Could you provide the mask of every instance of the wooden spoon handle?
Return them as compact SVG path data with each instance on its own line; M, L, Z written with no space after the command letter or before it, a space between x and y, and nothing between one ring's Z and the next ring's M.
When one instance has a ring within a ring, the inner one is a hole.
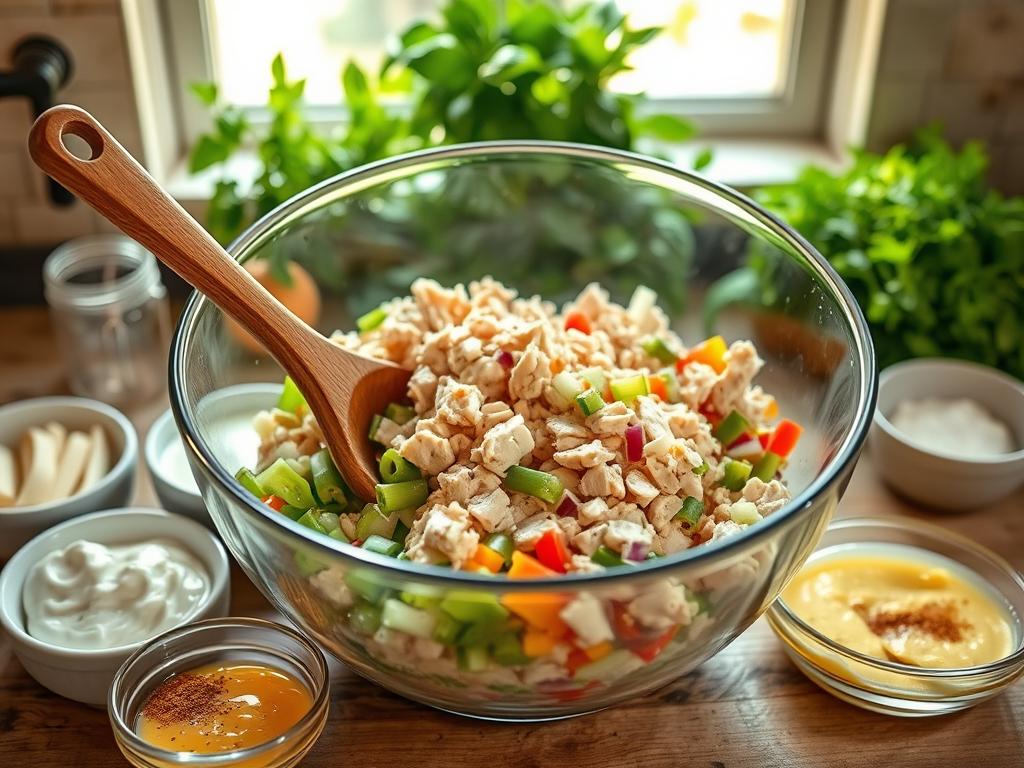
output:
M147 172L101 124L87 112L75 106L63 105L46 110L35 122L29 136L29 150L35 164L155 254L164 263L220 307L262 343L288 371L294 370L294 363L316 358L315 349L326 340L283 306L214 240ZM90 145L91 159L81 159L72 154L63 143L63 136L75 135Z

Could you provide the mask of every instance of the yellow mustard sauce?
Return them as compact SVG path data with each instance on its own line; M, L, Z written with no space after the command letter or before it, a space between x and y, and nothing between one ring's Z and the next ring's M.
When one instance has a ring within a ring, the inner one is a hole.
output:
M800 619L839 644L872 657L925 668L960 668L995 661L1008 655L1013 649L1014 633L1011 615L963 577L934 563L880 555L851 554L824 558L801 571L783 592L783 600Z

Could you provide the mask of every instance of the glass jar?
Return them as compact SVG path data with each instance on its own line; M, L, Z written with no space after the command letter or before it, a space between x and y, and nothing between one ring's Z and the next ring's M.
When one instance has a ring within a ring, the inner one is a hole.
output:
M46 295L59 345L65 360L71 390L76 394L119 405L147 400L163 390L166 379L166 361L170 322L167 297L154 256L133 240L122 235L107 234L77 238L58 247L47 259L43 269Z

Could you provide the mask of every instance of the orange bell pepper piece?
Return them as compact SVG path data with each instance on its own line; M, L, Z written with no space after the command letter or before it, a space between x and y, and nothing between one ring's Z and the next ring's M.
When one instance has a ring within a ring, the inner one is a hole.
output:
M512 613L526 622L528 626L544 632L557 638L564 636L569 629L559 615L568 602L568 598L564 595L553 593L507 593L501 599L501 604Z
M676 364L677 371L681 372L685 366L691 362L698 362L709 366L714 369L717 373L721 373L726 367L724 356L728 348L722 336L714 336L697 345L689 350L686 356L679 359Z
M787 419L783 419L778 424L773 433L767 449L769 451L785 458L791 453L800 437L802 432L802 427L796 423Z
M664 403L669 401L666 384L660 376L648 376L648 388L651 393L658 396Z
M614 648L612 642L606 640L589 647L582 649L592 663L597 661L611 653Z
M504 559L502 555L484 544L479 544L476 549L472 558L471 562L484 567L490 573L499 573L504 565Z
M592 330L589 318L581 312L577 311L572 311L567 314L565 318L565 330L573 328L585 334L589 335Z
M559 638L533 627L527 627L523 635L522 646L524 654L532 658L536 658L544 656L551 653L554 649L558 642Z
M556 576L557 572L543 565L536 559L526 554L519 551L515 551L512 556L512 564L508 572L508 577L514 579L546 578Z

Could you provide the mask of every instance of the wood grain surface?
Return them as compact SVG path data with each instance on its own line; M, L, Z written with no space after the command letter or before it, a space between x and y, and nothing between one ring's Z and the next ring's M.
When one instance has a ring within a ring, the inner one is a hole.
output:
M401 699L333 663L331 713L327 730L302 765L307 768L448 766L452 768L673 766L752 768L783 766L957 768L961 766L1024 767L1024 683L1019 682L1005 694L972 710L951 716L912 720L872 714L838 701L805 679L790 663L763 619L695 672L646 697L597 714L549 724L509 726L478 722L438 712ZM0 636L0 765L17 764L42 768L123 766L104 713L61 699L35 684L13 657L8 639ZM922 513L896 499L880 485L865 454L842 504L840 515L919 516L970 536L1024 569L1024 491L990 509L949 516ZM67 391L44 309L0 310L0 402ZM273 611L237 568L233 574L232 609L234 614L273 617ZM166 404L161 400L128 410L142 435ZM138 502L154 504L151 486L140 467Z

